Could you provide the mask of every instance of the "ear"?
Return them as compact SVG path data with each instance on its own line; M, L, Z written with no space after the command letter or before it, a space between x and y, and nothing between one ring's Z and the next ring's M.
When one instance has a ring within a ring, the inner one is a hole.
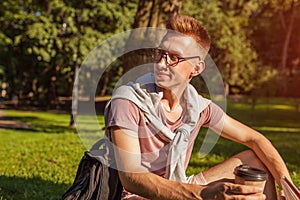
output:
M192 71L191 73L191 77L192 77L196 76L200 74L204 71L205 67L205 62L201 60L202 61L198 61L196 65L194 66Z

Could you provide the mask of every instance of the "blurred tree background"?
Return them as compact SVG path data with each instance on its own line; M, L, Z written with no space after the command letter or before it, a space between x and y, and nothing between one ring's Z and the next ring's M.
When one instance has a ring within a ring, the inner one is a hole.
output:
M74 84L74 79L80 65L89 52L106 39L115 34L134 28L151 26L156 27L164 27L167 19L170 15L183 14L193 16L206 26L211 36L212 44L210 55L222 73L227 89L228 95L276 96L295 97L300 97L300 82L299 78L300 72L300 2L296 0L173 0L166 1L158 0L116 0L112 1L104 0L92 0L86 1L68 0L1 0L0 5L0 84L1 98L7 101L18 100L18 105L27 105L48 108L59 108L62 97L71 97ZM110 95L111 89L120 75L128 70L128 66L119 63L118 67L109 70L101 81L101 85L96 96Z

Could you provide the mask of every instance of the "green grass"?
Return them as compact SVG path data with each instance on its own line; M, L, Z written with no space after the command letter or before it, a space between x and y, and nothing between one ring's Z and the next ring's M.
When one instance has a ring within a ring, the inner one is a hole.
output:
M60 114L40 112L23 112L6 110L5 115L9 116L11 119L18 120L28 123L30 126L29 130L20 130L4 129L0 130L0 199L59 199L61 195L72 182L76 171L77 165L82 153L85 149L82 144L78 136L73 129L68 128L69 116L64 114Z
M5 110L5 115L13 119L28 123L30 125L29 129L0 129L0 200L9 199L14 199L18 200L27 199L33 200L48 199L60 199L61 195L70 185L74 178L79 160L86 149L75 130L68 128L69 120L70 115L46 112L29 112L10 110ZM229 101L227 111L232 116L262 132L267 137L271 140L286 162L295 183L300 187L300 120L299 116L300 112L296 110L294 100L286 99L262 99L258 101L256 108L252 111L251 103L247 98L239 102L234 102ZM199 159L199 150L205 130L203 130L197 139L195 147L188 170L188 174L194 173L214 165L242 150L246 148L241 145L236 144L224 139L220 139L208 156ZM99 116L100 123L103 123L103 116Z

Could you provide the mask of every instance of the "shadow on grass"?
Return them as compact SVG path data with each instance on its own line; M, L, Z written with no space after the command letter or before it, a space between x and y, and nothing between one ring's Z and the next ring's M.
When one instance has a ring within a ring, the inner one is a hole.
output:
M61 199L62 194L68 189L69 185L65 184L61 184L55 183L49 181L41 180L39 177L27 179L18 177L12 177L0 176L0 199L15 200L42 200L40 199L47 200L57 200Z
M1 122L0 124L0 128L13 129L23 130L26 131L35 132L42 133L40 132L47 133L65 133L67 132L72 133L76 133L75 129L70 127L67 125L58 125L53 123L49 120L44 120L38 117L30 116L10 116L9 118L3 117L5 118L2 118L3 123L9 124L7 125L1 125Z
M5 120L2 120L3 121L18 122L24 125L21 126L17 124L19 123L11 124L11 126L1 126L1 119L0 117L0 128L13 129L17 129L25 132L48 133L77 133L77 131L74 127L70 127L69 125L69 121L64 119L64 121L60 121L59 119L53 119L53 121L50 119L44 119L40 117L30 116L11 116L8 118L2 118ZM104 126L104 122L100 122L98 125L100 126L95 126L95 122L88 120L91 118L83 119L77 119L80 123L80 127L77 127L81 130L79 131L90 132L99 132L99 127L101 131L102 130Z
M12 120L6 117L0 116L0 128L13 129L28 129L29 125L25 123L20 121Z

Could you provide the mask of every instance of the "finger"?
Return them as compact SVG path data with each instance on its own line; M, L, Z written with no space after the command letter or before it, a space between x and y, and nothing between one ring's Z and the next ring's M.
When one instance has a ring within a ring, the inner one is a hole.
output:
M227 194L228 192L234 194L250 194L261 193L263 192L263 188L255 186L245 185L235 184L231 183L227 183L228 189L226 190Z

